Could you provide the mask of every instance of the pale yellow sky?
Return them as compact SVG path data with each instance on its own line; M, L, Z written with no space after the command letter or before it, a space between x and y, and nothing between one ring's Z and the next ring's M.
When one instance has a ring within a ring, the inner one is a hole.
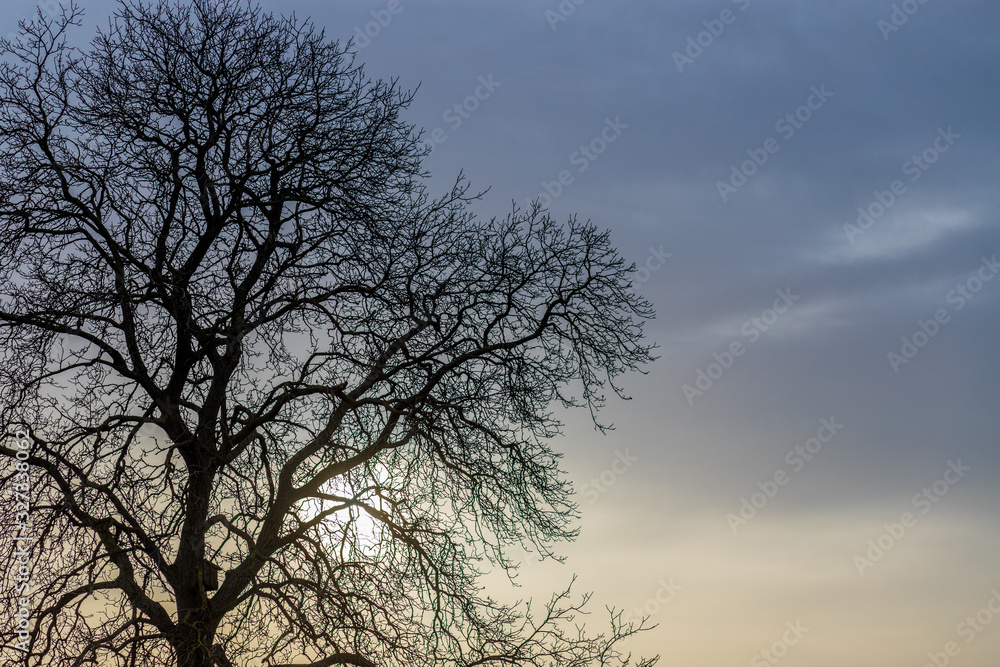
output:
M633 490L586 513L580 540L565 550L568 563L531 565L523 570L521 595L532 593L538 598L579 571L578 591L593 590L594 622L603 620L601 604L617 604L629 612L644 605L659 626L633 642L636 654L661 653L663 665L718 667L753 664L754 657L786 638L797 640L780 660L783 665L882 667L925 664L928 652L941 652L950 640L960 649L949 663L966 667L995 667L1000 650L1000 614L979 633L958 625L991 603L1000 612L1000 580L995 571L1000 542L987 514L967 514L945 508L922 517L862 577L852 559L868 550L867 540L879 537L883 517L890 519L898 508L890 505L852 513L830 512L761 515L744 534L734 536L716 512L659 515L630 502L642 496L642 489ZM789 633L787 623L806 629L800 639Z

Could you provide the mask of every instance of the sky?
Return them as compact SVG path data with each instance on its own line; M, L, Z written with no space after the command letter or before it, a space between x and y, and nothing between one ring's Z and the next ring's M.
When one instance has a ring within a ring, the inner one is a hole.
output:
M1000 330L1000 171L1000 3L986 1L882 0L825 2L738 0L691 2L559 0L477 2L397 0L347 1L265 0L265 10L311 18L336 40L354 37L369 74L418 91L405 119L427 129L432 189L443 193L461 169L476 189L491 188L476 209L489 217L539 197L559 219L575 213L607 229L624 256L641 267L637 286L658 311L647 330L660 355L647 374L625 379L630 401L611 400L602 416L617 427L607 435L596 433L585 411L566 413L565 435L552 442L579 494L581 537L560 549L567 563L528 565L521 589L496 594L546 597L576 572L578 590L592 590L595 629L605 604L648 615L659 625L630 644L636 654L662 654L661 666L915 667L994 667L1000 663L999 449ZM32 10L31 2L7 1L0 32L5 33ZM112 1L84 1L90 20L108 16Z

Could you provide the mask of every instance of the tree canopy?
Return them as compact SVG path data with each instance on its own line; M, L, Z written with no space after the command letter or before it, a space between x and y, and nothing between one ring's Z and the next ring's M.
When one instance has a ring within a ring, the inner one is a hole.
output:
M20 659L26 647L32 664L124 666L297 665L632 665L620 643L642 629L611 611L603 633L577 627L583 602L565 589L540 608L500 604L484 592L479 575L493 567L516 573L512 547L552 556L554 544L576 536L577 509L551 439L561 431L552 406L585 406L596 419L607 393L622 395L615 379L652 359L641 328L652 307L631 288L634 267L625 263L604 232L575 218L559 223L538 206L482 220L462 176L445 195L431 196L421 162L428 152L419 131L400 117L412 98L394 82L368 79L349 44L330 40L310 22L273 16L238 0L124 1L86 49L70 47L66 36L81 25L81 9L71 4L60 17L23 23L20 38L3 44L0 94L0 428L27 441L32 535L32 632L20 647L5 630L15 626L13 586L5 586L0 605L4 661ZM18 448L8 436L0 456L13 464ZM4 531L0 546L7 557L20 547ZM0 471L4 489L14 484L15 466ZM15 521L5 493L4 525Z

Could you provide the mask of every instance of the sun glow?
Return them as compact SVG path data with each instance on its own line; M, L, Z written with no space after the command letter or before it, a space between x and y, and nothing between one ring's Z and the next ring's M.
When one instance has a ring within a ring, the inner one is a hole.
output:
M321 491L323 497L314 497L303 502L298 509L298 514L303 522L311 522L322 516L315 529L321 540L331 547L339 549L346 548L368 556L376 555L389 538L388 528L382 519L388 516L389 508L385 500L380 495L380 486L370 479L365 485L341 477L327 484Z

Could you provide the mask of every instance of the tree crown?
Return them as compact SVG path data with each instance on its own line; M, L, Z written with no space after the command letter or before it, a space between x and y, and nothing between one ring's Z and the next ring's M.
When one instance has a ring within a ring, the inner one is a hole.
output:
M637 630L613 614L611 634L588 637L561 629L581 606L557 594L540 618L485 598L477 580L483 566L513 567L508 548L517 544L550 555L553 542L573 538L576 509L549 442L561 427L550 405L587 406L595 417L615 379L652 359L641 332L651 306L631 289L631 272L603 232L574 218L559 224L537 206L485 221L473 214L464 180L436 199L427 193L420 133L399 117L412 97L395 83L368 79L349 45L329 40L308 22L274 17L237 0L150 3L126 0L84 53L66 45L66 32L80 21L74 4L57 20L26 23L0 69L0 330L3 342L0 427L30 433L38 613L29 645L48 664L270 664L306 659L322 664L605 663L623 657L615 646ZM205 575L218 566L224 571L216 591ZM97 608L99 623L76 612Z

